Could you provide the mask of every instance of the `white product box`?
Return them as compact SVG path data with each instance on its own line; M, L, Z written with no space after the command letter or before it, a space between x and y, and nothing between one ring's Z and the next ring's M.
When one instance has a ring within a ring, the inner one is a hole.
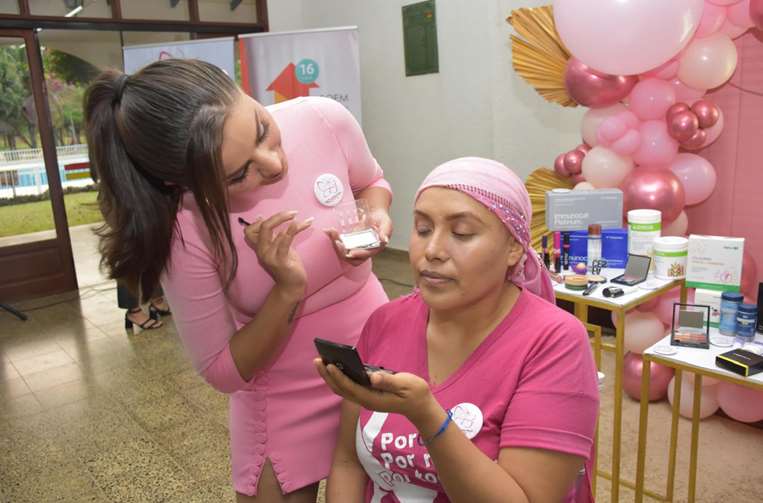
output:
M710 325L713 327L718 328L720 319L720 311L721 297L723 292L719 290L711 290L700 288L695 289L695 297L694 304L705 305L710 306Z
M741 273L743 257L744 238L697 235L690 235L689 239L686 278L686 286L706 289L726 291L738 291L741 283Z

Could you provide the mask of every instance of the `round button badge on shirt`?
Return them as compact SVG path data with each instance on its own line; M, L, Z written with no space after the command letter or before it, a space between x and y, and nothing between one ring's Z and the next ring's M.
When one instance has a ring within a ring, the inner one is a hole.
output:
M344 193L344 187L342 182L336 175L329 173L324 173L317 177L314 184L314 194L318 201L324 206L331 207L338 205L341 201Z
M452 418L453 422L457 425L470 440L477 436L483 425L483 415L479 407L471 403L463 402L451 408Z

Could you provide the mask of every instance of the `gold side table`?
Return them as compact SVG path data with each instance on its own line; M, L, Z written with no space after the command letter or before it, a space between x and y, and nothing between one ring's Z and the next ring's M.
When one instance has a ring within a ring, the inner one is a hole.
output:
M678 425L681 396L681 384L683 371L695 372L690 451L688 502L695 502L698 447L702 382L704 376L753 388L763 390L763 372L750 377L743 377L715 366L715 356L728 351L733 347L716 347L711 345L709 350L683 347L675 347L676 355L663 355L655 352L654 347L670 345L670 337L668 336L645 351L642 356L644 362L642 375L636 481L636 502L641 503L645 494L659 501L672 502L674 498L674 489ZM650 373L650 365L651 361L675 369L674 394L672 413L666 492L658 495L644 489L645 456L647 444L646 435L648 420ZM717 329L711 329L711 338L717 333ZM758 334L759 341L762 336Z
M562 283L554 286L556 298L573 303L575 316L594 334L593 341L594 355L598 371L601 366L601 350L615 352L614 407L611 472L598 469L598 456L595 456L593 465L596 476L592 477L594 494L596 489L596 480L598 476L611 480L611 501L615 502L619 501L620 484L635 490L637 483L620 478L621 439L622 433L622 404L623 398L622 381L624 350L625 313L647 302L676 288L681 288L680 298L682 303L686 301L686 288L683 280L658 280L651 277L647 280L656 288L644 289L638 285L634 287L626 287L609 283L602 284L589 296L583 296L581 292L566 289ZM588 307L597 307L617 314L615 326L615 345L601 343L601 329L588 323ZM602 291L608 286L617 286L626 290L626 294L615 299L603 297ZM610 279L623 273L622 269L604 269L601 274ZM595 441L598 449L598 426L597 424Z

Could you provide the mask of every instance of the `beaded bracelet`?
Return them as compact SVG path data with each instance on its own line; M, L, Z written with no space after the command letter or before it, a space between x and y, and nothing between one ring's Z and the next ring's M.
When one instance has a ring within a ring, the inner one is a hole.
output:
M449 410L447 410L447 416L446 418L436 433L428 440L424 441L419 434L417 438L419 445L426 446L430 445L437 437L444 433L447 428L452 420L452 412Z

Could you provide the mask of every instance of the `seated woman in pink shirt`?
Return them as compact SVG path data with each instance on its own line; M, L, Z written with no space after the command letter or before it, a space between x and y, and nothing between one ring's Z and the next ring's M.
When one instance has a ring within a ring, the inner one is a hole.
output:
M327 388L312 366L313 337L337 338L354 345L369 314L388 300L367 259L382 249L345 251L336 241L334 229L340 221L335 206L362 198L368 202L370 219L385 243L392 229L388 209L392 195L356 121L342 105L325 98L300 98L266 108L242 92L221 69L200 61L170 60L157 62L130 76L113 71L103 74L90 86L85 103L90 156L99 184L99 200L108 226L101 230L103 259L112 276L139 286L146 298L160 280L172 310L174 324L196 368L213 387L230 395L230 424L232 475L238 501L315 502L318 481L327 477L339 424L340 399Z
M484 159L464 158L442 164L429 175L418 190L409 254L419 289L378 309L366 324L357 347L363 361L398 373L372 372L372 390L352 382L334 366L314 360L320 374L334 391L344 397L340 435L327 488L329 503L356 502L393 503L590 501L590 479L582 470L591 456L598 403L596 372L586 331L579 321L553 304L553 291L546 272L529 244L530 201L521 179L500 163Z

